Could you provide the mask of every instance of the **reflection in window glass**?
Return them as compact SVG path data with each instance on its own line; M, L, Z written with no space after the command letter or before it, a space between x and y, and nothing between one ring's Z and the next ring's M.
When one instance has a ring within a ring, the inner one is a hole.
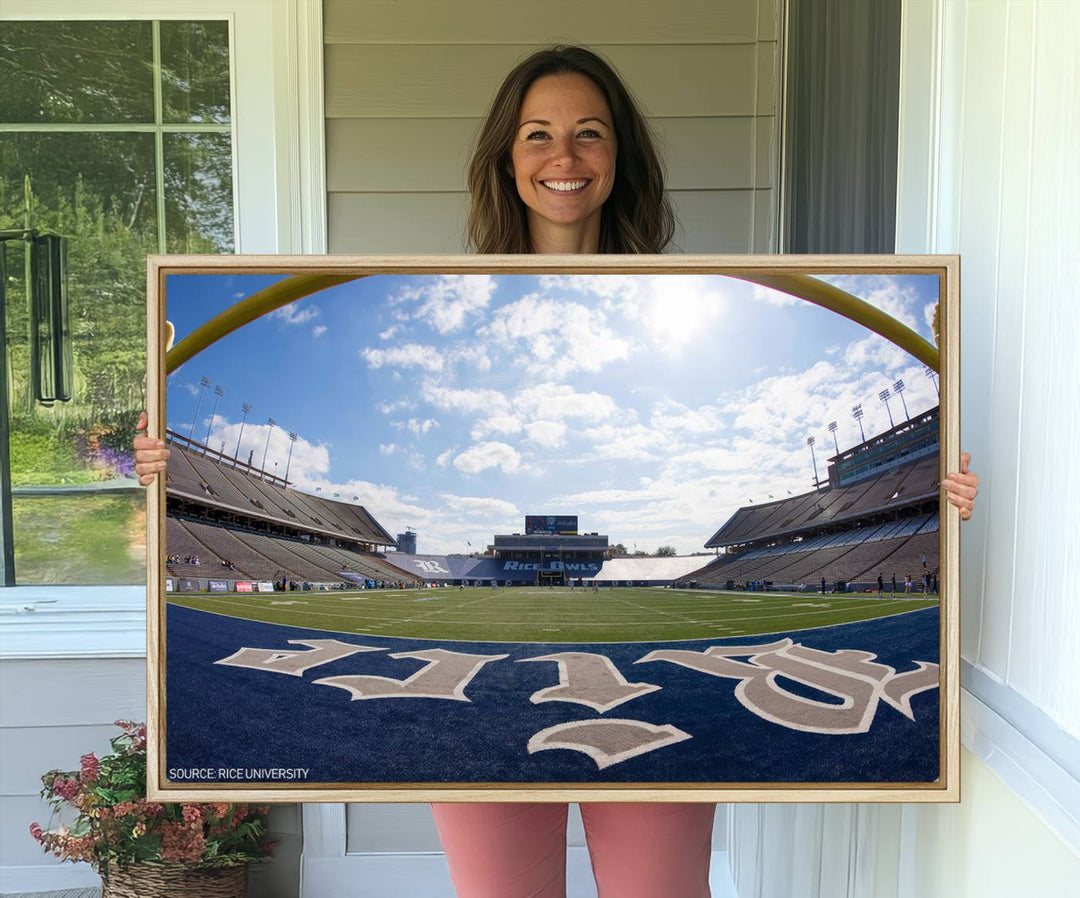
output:
M166 233L166 251L170 253L229 253L233 251L232 165L231 142L228 134L169 134L164 135Z
M16 569L20 583L59 583L85 585L140 583L145 581L145 499L142 490L130 490L124 493L106 494L83 493L75 495L56 494L49 497L14 498L13 515L17 523L16 540Z
M190 22L166 22L160 25L161 46L163 121L169 123L226 123L230 121L230 97L228 23L224 21Z
M30 379L30 353L23 242L4 243L7 260L6 328L9 360L12 479L13 486L88 483L119 475L100 463L99 447L122 450L143 399L145 375L145 255L157 249L153 134L99 133L11 133L0 135L0 230L27 226L67 237L68 294L75 377L73 400L47 408L34 401ZM90 433L96 434L96 442L86 443Z
M152 123L154 119L151 23L146 21L5 22L0 32L0 121L7 123Z

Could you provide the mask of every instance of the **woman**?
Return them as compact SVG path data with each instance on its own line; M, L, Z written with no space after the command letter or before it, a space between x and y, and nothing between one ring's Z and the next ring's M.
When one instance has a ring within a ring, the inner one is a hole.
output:
M479 253L660 253L669 246L675 222L663 186L663 173L643 115L614 71L594 53L579 47L558 47L534 53L507 76L490 109L467 177L472 200L468 224L469 247ZM566 803L445 803L431 805L459 898L561 898L565 893ZM704 898L709 895L708 877L714 804L585 803L581 809L600 898ZM150 484L169 455L162 441L136 437L136 471L142 484ZM941 484L964 518L970 517L978 480L967 472L968 456L964 455L962 471Z

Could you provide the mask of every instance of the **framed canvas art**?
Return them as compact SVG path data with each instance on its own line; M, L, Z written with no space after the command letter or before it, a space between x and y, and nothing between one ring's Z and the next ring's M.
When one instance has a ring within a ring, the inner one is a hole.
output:
M958 512L940 500L939 481L959 464L957 257L460 256L412 257L150 256L148 265L150 433L168 440L171 458L149 494L148 654L149 794L158 800L359 801L667 800L672 801L955 801L959 798Z

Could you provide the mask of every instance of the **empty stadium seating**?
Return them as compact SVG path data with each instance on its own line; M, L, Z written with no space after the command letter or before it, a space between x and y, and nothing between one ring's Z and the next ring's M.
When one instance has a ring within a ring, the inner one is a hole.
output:
M848 486L813 492L780 500L763 505L740 508L705 544L710 547L741 544L793 534L811 527L832 523L854 522L868 514L894 511L917 501L936 498L938 487L938 458L934 454L899 468L895 468Z
M174 438L168 442L171 453L167 476L166 570L170 577L335 582L351 579L413 582L417 580L375 554L378 547L393 545L393 540L364 507L298 492L231 459Z

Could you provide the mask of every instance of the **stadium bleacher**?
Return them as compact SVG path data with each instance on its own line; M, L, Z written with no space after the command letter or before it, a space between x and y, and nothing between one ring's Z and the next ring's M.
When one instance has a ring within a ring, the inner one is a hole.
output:
M172 578L324 583L378 583L416 585L420 579L385 561L380 551L395 544L391 536L363 506L298 492L280 480L169 432L167 444L171 451L166 490L166 573Z
M680 584L712 588L767 583L780 590L816 587L823 578L831 590L838 583L851 584L851 589L876 590L879 574L890 587L893 575L901 585L909 574L921 591L924 572L932 581L940 575L938 492L938 459L935 453L904 464L896 464L851 484L812 491L761 505L739 508L706 543L707 548L724 549L726 554L682 578Z

